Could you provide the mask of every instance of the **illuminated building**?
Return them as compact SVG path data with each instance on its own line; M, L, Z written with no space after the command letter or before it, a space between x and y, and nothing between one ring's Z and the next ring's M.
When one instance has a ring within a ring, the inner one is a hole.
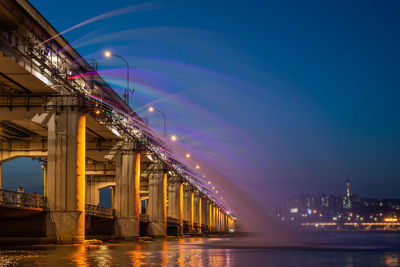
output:
M352 207L352 205L350 195L350 181L351 180L347 179L346 184L346 194L344 198L343 199L343 208L347 209L351 209Z

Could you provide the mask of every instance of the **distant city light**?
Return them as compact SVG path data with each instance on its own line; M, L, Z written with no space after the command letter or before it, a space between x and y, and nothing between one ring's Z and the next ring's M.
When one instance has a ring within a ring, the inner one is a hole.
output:
M291 208L290 211L292 213L297 213L298 212L298 208Z

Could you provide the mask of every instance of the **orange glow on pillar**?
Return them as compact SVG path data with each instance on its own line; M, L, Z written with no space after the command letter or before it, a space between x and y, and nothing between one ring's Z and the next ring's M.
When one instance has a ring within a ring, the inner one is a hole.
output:
M201 217L202 211L201 213L202 208L202 204L201 197L199 197L199 212L198 216L199 216L198 222L199 228L199 232L201 232Z
M183 185L181 182L179 189L179 217L180 233L183 234Z
M216 226L216 209L214 205L213 207L213 223L212 224L214 229Z
M211 230L212 224L212 206L210 202L209 207L209 226Z
M141 161L141 155L139 152L136 154L135 169L135 175L134 186L135 194L134 198L135 198L134 216L136 220L136 225L135 225L138 236L140 232L140 213L141 209L140 192L140 181L141 171L140 167Z
M74 237L75 241L79 243L83 243L85 239L85 178L86 142L86 115L82 114L79 118L78 122L77 137L77 155L76 162L77 166L76 171L76 187L77 211L81 212L78 219L77 225L76 236Z
M194 224L194 192L191 192L191 207L190 222L191 227L193 230Z
M163 186L162 190L163 194L163 218L165 230L165 234L166 233L167 223L166 225L167 219L167 173L164 173L163 177L162 186Z

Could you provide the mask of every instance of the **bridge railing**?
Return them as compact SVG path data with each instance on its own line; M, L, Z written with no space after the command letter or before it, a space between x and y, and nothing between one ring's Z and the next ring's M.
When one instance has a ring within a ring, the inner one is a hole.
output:
M115 217L115 211L114 209L100 206L88 204L86 204L85 207L85 213L88 215L103 217Z
M168 216L167 219L167 223L170 224L179 224L179 220L177 218L171 217Z
M7 207L12 207L31 208L35 208L46 209L47 207L47 202L45 197L41 195L19 192L8 190L0 189L0 206Z

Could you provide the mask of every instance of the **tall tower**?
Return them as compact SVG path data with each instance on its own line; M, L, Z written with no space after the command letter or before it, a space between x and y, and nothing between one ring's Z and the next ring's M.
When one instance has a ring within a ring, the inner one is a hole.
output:
M346 183L346 189L347 187L346 192L346 196L349 197L350 197L350 181L348 177Z

